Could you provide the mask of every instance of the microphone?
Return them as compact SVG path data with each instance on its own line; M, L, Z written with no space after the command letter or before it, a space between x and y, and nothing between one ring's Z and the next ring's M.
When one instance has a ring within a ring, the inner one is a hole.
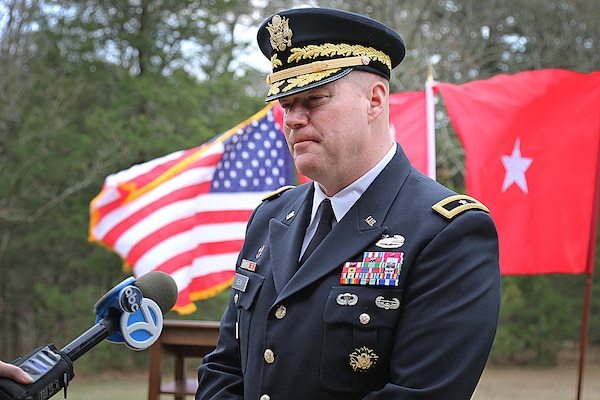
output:
M124 343L134 350L142 350L147 348L157 340L162 330L162 316L173 307L177 299L178 291L176 284L171 276L161 271L153 271L142 276L136 280L130 277L114 287L99 300L94 307L97 318L94 326L60 350L73 362L104 339L117 343Z
M93 308L97 316L96 324L59 351L53 344L43 346L20 358L13 362L32 376L33 382L27 386L6 378L0 378L0 400L46 400L64 388L66 399L66 389L73 376L73 362L104 339L118 343L123 343L135 350L142 350L147 348L157 340L162 330L163 314L168 311L175 305L178 294L177 285L171 276L163 272L157 271L147 273L138 279L128 278L114 287L99 300Z

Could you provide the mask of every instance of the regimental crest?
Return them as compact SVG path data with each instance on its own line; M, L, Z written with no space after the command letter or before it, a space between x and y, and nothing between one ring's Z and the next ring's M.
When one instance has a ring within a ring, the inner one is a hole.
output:
M279 15L274 15L271 20L271 22L267 24L266 28L270 35L270 44L274 50L284 51L287 47L291 47L292 44L291 39L293 35L292 31L289 27L289 19L284 17L283 18Z

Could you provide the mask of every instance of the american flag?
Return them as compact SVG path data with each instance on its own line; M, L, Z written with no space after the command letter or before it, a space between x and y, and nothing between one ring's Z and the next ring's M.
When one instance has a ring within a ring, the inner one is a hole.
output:
M173 276L179 290L179 297L174 309L183 314L195 312L194 301L210 297L230 286L238 253L242 246L247 221L252 211L266 194L285 185L295 184L295 169L281 129L274 117L273 103L247 120L203 145L192 149L177 152L130 168L107 177L101 191L91 202L90 240L101 243L123 258L126 270L132 270L136 277L157 269Z
M90 239L117 253L124 261L124 269L138 277L150 271L159 270L170 274L178 284L179 296L174 309L182 315L196 311L195 301L211 297L228 288L232 283L237 255L242 246L247 221L252 211L266 194L283 186L307 182L307 178L296 173L282 131L283 111L277 103L271 103L252 117L201 146L171 154L130 168L107 177L102 190L92 201L90 207ZM417 169L430 174L427 168L428 155L425 104L425 92L397 93L390 96L390 119L396 138Z

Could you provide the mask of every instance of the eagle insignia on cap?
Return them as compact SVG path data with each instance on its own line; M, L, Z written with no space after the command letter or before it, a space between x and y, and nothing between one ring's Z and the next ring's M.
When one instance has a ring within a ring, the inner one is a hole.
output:
M272 18L270 23L266 27L270 35L270 44L274 50L284 51L288 47L292 46L291 40L293 33L289 26L289 19L276 14Z

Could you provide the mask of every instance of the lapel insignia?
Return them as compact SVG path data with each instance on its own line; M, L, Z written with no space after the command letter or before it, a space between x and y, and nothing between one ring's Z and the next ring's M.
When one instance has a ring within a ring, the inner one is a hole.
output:
M287 221L294 217L295 215L295 211L291 211L291 212L287 214L285 218L286 220Z
M370 216L368 216L365 220L366 223L371 227L375 225L377 221L376 221L374 217Z
M250 271L254 272L256 269L256 262L251 261L246 259L242 259L240 266L240 268Z
M401 247L404 243L405 242L405 238L401 235L395 235L391 236L387 235L383 235L382 239L381 239L374 245L381 248L383 248L388 249Z
M389 286L399 286L399 278L403 262L404 252L365 252L363 255L363 262L358 262L352 261L344 264L340 278L340 284L352 285Z
M350 365L355 372L365 372L376 365L379 357L373 350L364 346L360 348L356 348L353 352L349 354L350 361Z

